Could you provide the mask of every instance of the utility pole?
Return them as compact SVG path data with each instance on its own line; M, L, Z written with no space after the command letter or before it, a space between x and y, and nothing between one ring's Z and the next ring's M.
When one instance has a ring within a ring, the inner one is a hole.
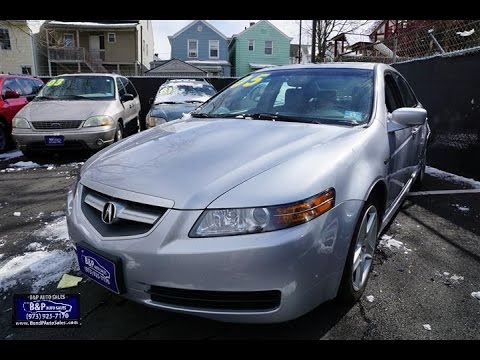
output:
M312 20L312 47L311 62L314 63L316 62L315 56L316 38L316 32L317 24L316 20Z
M302 56L301 49L301 43L302 45L301 41L302 27L302 20L300 20L299 37L299 42L298 59L298 63L301 64L301 54Z
M143 75L143 40L143 28L141 24L140 27L140 47L141 51L140 52L140 74Z

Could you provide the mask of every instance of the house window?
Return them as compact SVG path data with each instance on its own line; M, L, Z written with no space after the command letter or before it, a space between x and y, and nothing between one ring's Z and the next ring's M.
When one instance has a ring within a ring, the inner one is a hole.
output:
M11 45L10 40L9 33L8 29L0 28L0 49L7 50L11 50Z
M70 33L65 33L64 36L64 47L74 47L74 35Z
M271 41L265 41L265 54L268 55L272 55L273 53L273 41L269 40Z
M23 66L21 68L22 70L22 74L31 75L32 73L32 67L30 66Z
M116 43L116 34L114 33L108 33L108 43Z
M198 56L198 40L188 40L188 58L197 58Z
M248 40L248 51L254 51L254 49L255 41L253 40Z
M209 57L212 58L219 58L219 40L209 40Z

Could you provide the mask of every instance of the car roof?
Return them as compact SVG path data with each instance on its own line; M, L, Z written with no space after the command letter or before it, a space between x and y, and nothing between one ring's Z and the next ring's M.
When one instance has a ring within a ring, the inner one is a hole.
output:
M108 77L126 77L121 75L113 73L70 73L66 74L61 74L54 77L66 77L85 76L89 76Z
M290 65L274 66L265 68L255 71L256 72L275 71L279 70L302 69L330 68L338 68L361 69L374 70L378 64L377 63L357 62L359 63L347 62L335 62L333 63L326 63L316 64L312 63L304 64L294 64Z

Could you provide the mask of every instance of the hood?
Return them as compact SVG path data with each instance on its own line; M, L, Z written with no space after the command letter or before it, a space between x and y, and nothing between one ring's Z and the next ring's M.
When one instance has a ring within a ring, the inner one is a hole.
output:
M33 101L19 111L18 116L23 117L30 121L44 121L67 120L85 120L92 116L106 114L107 108L114 100L103 101L97 100L47 100L45 101Z
M202 103L180 103L178 104L161 104L153 105L150 114L154 117L164 118L168 121L170 121L182 118L184 113L188 113L196 109Z
M325 125L234 119L192 119L172 122L156 127L134 136L106 149L84 165L81 176L85 179L118 188L174 201L174 209L204 209L218 197L239 184L306 151L314 146L334 141L352 132L352 128Z

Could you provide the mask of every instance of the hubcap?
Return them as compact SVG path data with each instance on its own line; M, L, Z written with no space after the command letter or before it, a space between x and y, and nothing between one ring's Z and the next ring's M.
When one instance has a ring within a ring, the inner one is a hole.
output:
M122 133L121 129L118 129L117 132L117 141L122 139Z
M365 285L372 262L378 234L377 233L378 225L377 216L377 209L372 204L364 214L355 245L354 251L352 273L352 282L354 290L358 291Z

